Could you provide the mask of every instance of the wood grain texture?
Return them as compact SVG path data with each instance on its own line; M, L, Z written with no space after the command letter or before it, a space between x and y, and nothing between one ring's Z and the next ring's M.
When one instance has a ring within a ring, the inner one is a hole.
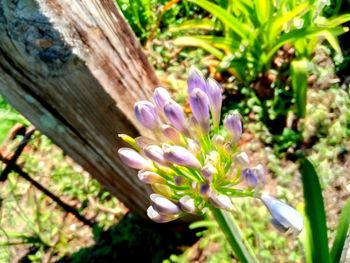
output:
M152 89L157 86L158 82L153 70L142 51L133 33L111 0L1 0L0 5L0 93L40 130L47 135L128 207L143 214L148 203L147 188L137 180L136 171L126 168L120 161L117 155L117 150L123 143L117 139L117 133L125 133L134 136L145 132L137 123L134 117L132 108L135 101L149 97Z

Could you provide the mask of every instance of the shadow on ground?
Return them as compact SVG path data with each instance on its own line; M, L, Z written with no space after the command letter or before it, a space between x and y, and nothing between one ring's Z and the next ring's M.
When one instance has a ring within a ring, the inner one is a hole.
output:
M94 263L123 262L141 262L145 263L149 262L156 263L168 258L173 254L178 254L182 252L181 247L193 245L198 239L193 231L188 229L188 224L177 221L165 224L158 224L147 221L132 213L127 213L120 222L107 230L97 234L96 242L92 247L83 248L76 252L59 260L58 263L75 263L90 262Z

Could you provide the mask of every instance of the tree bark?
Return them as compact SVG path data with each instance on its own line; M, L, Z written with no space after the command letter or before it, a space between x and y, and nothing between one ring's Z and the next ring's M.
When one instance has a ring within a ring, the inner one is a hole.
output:
M136 171L126 168L117 157L117 149L123 144L117 137L118 132L135 136L144 131L138 126L133 114L133 105L135 101L149 97L151 91L158 83L153 69L147 61L133 33L111 0L1 0L0 5L0 92L11 104L25 116L40 130L48 136L130 209L143 213L148 201L147 188L137 180Z

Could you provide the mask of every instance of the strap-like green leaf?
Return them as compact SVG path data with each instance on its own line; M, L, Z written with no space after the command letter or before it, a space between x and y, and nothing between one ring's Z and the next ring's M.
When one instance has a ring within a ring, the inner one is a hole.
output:
M249 30L246 26L246 25L242 23L236 18L229 13L229 12L217 5L205 0L189 0L187 1L192 2L200 6L207 11L222 21L223 24L232 30L238 35L242 38L245 39L247 38L249 34Z
M331 255L332 263L336 263L340 262L340 260L345 242L350 225L350 201L349 199L343 208L340 217L337 229L336 237L335 238L331 252Z
M344 28L340 27L333 28L315 27L307 27L309 28L305 28L294 30L285 34L279 38L273 47L270 51L267 56L267 60L273 59L272 58L279 48L283 46L286 43L291 42L297 39L307 38L313 36L322 35L323 32L329 32L336 36L342 34L347 31Z
M270 34L270 38L268 39L272 40L277 36L280 34L283 29L283 25L287 23L297 16L309 10L310 6L308 3L305 3L298 6L292 10L282 15L276 17L271 23L271 28L269 34Z
M186 46L199 47L205 50L213 55L219 59L223 59L225 54L218 49L214 47L213 47L212 43L211 43L206 40L202 39L199 37L178 37L180 38L176 38L173 43L176 45L181 46Z
M308 222L306 230L306 238L305 242L307 243L305 248L311 250L305 252L311 256L312 262L325 263L330 263L330 257L328 248L328 244L326 220L324 205L321 188L317 173L314 167L310 161L305 158L301 160L301 172L304 191L305 210L305 214Z
M176 32L184 30L191 30L195 29L208 30L214 30L216 27L216 22L210 19L194 19L192 20L188 20L180 24L171 26L169 27L169 31L172 32Z
M296 113L299 118L301 118L305 117L306 112L307 90L308 68L308 60L304 58L305 59L297 60L293 60L291 64L291 71L292 85L294 93L295 100L296 106Z
M255 11L259 20L260 24L263 25L269 20L270 20L273 14L274 9L273 2L272 0L255 0Z

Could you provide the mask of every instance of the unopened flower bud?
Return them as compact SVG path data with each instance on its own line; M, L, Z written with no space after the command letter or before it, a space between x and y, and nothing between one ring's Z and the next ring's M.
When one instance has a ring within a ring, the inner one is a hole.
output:
M206 82L203 75L199 70L192 66L189 72L187 83L188 89L188 94L192 94L190 93L196 88L198 88L205 92L206 90Z
M189 95L189 101L193 116L203 132L207 133L208 132L210 127L209 124L210 115L209 112L209 101L207 96L205 92L198 88L195 88Z
M206 92L208 96L209 101L210 109L212 115L214 127L218 127L220 122L221 109L222 105L222 97L220 85L213 79L209 78L207 81L207 87Z
M261 182L263 184L267 183L266 182L266 171L264 167L262 166L264 165L258 164L257 166L250 168L254 171L258 178L259 182Z
M277 228L278 230L286 232L287 230L299 234L302 230L304 225L302 216L295 209L288 205L282 202L267 194L262 194L261 199L269 211L273 219L273 223Z
M149 208L148 206L147 213L148 217L153 221L157 223L164 223L169 222L175 220L180 216L176 215L162 215L157 212L151 205Z
M250 161L249 163L249 158L247 154L248 153L242 152L240 153L235 156L235 160L239 166L240 165L242 168L246 168L249 167Z
M218 172L216 168L210 163L207 163L203 168L201 171L201 173L208 182L211 182L213 177L213 175L217 174Z
M212 139L214 146L218 148L223 146L225 142L225 138L223 136L219 135L214 135Z
M201 150L200 147L199 143L196 141L191 139L187 139L187 146L191 153L193 153L195 155L199 154L200 150Z
M232 211L233 209L233 205L230 198L228 196L220 194L216 194L212 193L209 197L209 202L210 200L211 204L218 208L227 210Z
M165 179L158 174L154 172L148 171L144 171L142 170L138 172L138 176L139 180L146 184L153 184L158 183L156 184L161 184L165 183Z
M169 125L165 124L161 126L161 129L165 137L166 137L174 143L177 144L182 144L183 142L183 137L181 133L175 128Z
M229 135L230 139L232 139L232 141L237 142L240 138L242 134L242 126L241 117L239 113L237 112L235 112L230 114L225 118L224 123L224 125Z
M169 162L165 159L163 150L162 149L162 148L156 145L151 145L144 148L144 154L151 160L161 165L168 166L169 164Z
M196 208L195 204L195 200L189 196L186 195L181 198L180 199L178 203L179 203L179 207L180 207L182 211L189 213L195 213L197 209Z
M156 183L155 184L151 184L151 187L153 191L154 192L161 195L165 197L172 198L170 197L174 194L173 193L172 189L168 186L164 184L160 184Z
M172 99L170 95L167 90L161 87L159 87L154 90L154 92L153 99L157 107L160 112L163 112L164 108L164 107L168 102L172 101Z
M256 173L251 169L249 168L247 168L243 170L241 174L243 179L247 184L249 186L253 188L255 188L258 184L258 178Z
M210 195L211 191L210 185L207 183L201 183L199 187L199 192L202 196L207 197Z
M132 168L139 169L139 170L144 169L151 169L153 168L152 163L148 160L146 159L137 152L135 150L128 148L120 148L118 151L120 158L124 164Z
M158 194L152 194L151 193L150 198L152 202L152 206L159 214L164 215L172 215L177 214L181 212L180 208L174 203L163 196Z
M142 149L150 145L153 145L157 143L156 141L150 138L144 136L140 136L136 138L135 141L138 147Z
M200 163L192 153L185 148L180 146L169 146L164 149L164 157L169 161L175 164L187 167L199 169L201 165L200 164Z
M159 122L158 116L155 107L151 102L147 101L140 101L135 103L134 108L135 115L139 122L145 127L149 129L154 129L158 126Z
M183 185L184 181L184 177L182 176L175 176L174 179L175 184L178 186L179 186Z
M213 164L215 166L217 166L220 160L220 156L218 152L216 151L213 151L209 152L206 156L205 163L209 163L209 162Z
M183 133L187 133L186 122L186 120L182 107L178 104L174 102L168 102L164 107L164 112L167 118L172 125L173 126L181 132Z

